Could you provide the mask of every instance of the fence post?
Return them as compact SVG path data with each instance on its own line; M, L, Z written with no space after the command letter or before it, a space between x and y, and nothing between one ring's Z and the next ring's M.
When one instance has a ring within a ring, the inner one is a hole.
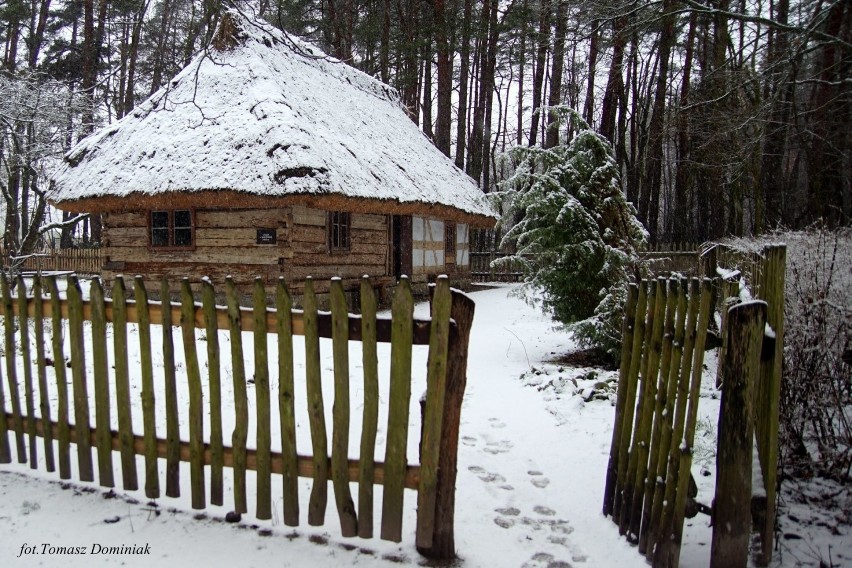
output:
M724 382L721 402L718 432L717 471L710 567L715 568L747 565L751 523L752 458L753 454L753 401L752 392L758 376L767 305L761 301L752 301L733 306L727 312L724 357L722 362Z
M772 245L764 250L765 259L761 276L759 298L767 302L767 322L775 333L775 346L774 357L761 363L761 372L757 396L757 429L756 436L766 496L762 518L762 526L757 527L761 535L761 549L757 561L758 565L767 565L772 557L776 510L779 410L783 355L785 295L786 248L782 245Z
M454 533L454 510L458 455L458 445L461 407L467 380L466 376L469 336L475 309L475 304L471 298L457 290L452 290L452 302L450 316L456 323L455 328L451 328L447 360L446 392L444 406L440 453L438 468L433 537L431 546L427 548L417 547L420 553L429 558L447 560L455 557Z

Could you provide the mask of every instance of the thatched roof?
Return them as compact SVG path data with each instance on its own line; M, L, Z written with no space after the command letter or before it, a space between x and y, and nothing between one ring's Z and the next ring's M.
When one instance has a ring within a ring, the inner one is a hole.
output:
M367 212L433 215L481 225L493 225L495 213L474 182L433 146L406 115L394 89L261 22L230 11L224 16L211 45L163 88L125 117L88 137L70 151L53 177L56 187L48 197L59 209L98 212L163 207L264 207L300 203L326 208Z

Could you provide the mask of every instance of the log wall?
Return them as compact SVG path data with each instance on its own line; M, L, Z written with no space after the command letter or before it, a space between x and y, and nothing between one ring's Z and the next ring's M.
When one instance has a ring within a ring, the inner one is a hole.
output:
M230 275L241 289L251 284L256 276L261 276L268 287L282 277L298 294L306 277L312 276L319 285L316 292L326 292L323 282L334 276L343 278L345 288L357 287L360 277L366 273L373 275L378 286L391 284L392 276L389 216L351 212L350 250L346 251L331 251L328 246L327 211L301 206L271 209L219 210L194 210L194 249L152 249L149 245L148 213L143 211L104 214L104 279L110 279L120 274L141 274L146 282L154 283L164 278L174 282L188 276L196 289L203 275L218 280ZM444 257L444 221L414 216L412 223L413 280L425 282L428 277L447 272L456 273L469 271L469 226L458 223L456 252L451 260ZM257 229L273 229L276 233L276 244L257 244Z

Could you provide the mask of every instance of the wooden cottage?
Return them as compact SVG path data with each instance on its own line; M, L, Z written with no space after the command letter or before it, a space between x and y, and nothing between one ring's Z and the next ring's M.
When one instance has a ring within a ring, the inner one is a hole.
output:
M349 286L368 273L379 287L392 283L405 273L416 283L445 272L458 282L469 279L468 241L471 227L494 225L495 214L478 187L428 140L407 117L394 89L267 25L230 12L224 16L211 45L170 82L124 118L78 143L55 174L50 201L66 211L101 213L103 222L104 276L141 274L148 280L233 276L238 283L247 283L261 275L270 285L283 276L297 292L307 275L315 277L319 286L331 276L341 276Z

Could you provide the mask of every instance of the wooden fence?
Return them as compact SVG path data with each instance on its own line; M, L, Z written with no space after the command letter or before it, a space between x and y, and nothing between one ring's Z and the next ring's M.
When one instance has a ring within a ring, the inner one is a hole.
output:
M631 287L623 327L623 345L615 419L602 510L656 567L678 566L687 503L695 496L689 494L693 447L705 350L720 347L719 360L722 394L718 434L716 488L713 509L713 541L711 549L711 567L735 567L747 564L752 522L760 538L760 550L755 561L765 566L771 558L774 530L781 344L783 340L784 247L771 247L763 251L757 296L768 301L753 301L745 290L733 294L732 284L716 279L659 279ZM707 333L717 296L722 298L722 337ZM755 447L760 458L760 472L752 472L752 455ZM775 332L764 337L766 322ZM735 272L723 270L730 277Z
M66 249L50 249L43 252L34 253L25 257L17 258L12 257L5 251L0 251L3 261L3 268L7 269L14 264L18 264L18 270L36 272L74 272L78 274L92 275L101 274L104 258L101 248L68 248Z
M459 417L465 382L468 336L474 308L471 299L450 289L446 277L439 278L433 292L431 319L414 319L410 284L403 278L394 296L391 319L376 317L376 297L367 277L361 284L361 316L348 315L340 279L331 281L331 313L318 312L312 280L305 281L302 310L294 310L284 281L278 283L274 309L267 309L266 292L259 278L254 285L253 308L240 308L233 280L226 279L227 307L216 306L213 284L203 282L201 304L195 303L187 279L182 282L180 303L161 304L149 301L141 278L136 278L133 302L121 277L112 282L112 299L105 299L100 279L92 280L89 299L84 300L77 277L68 277L66 297L61 296L56 277L35 278L29 297L21 277L14 297L4 275L0 311L4 317L4 355L11 412L6 410L4 390L0 379L0 464L13 459L8 435L13 434L18 461L37 468L40 435L47 471L58 469L61 479L71 479L71 445L75 444L80 481L94 481L92 447L96 448L98 481L104 487L114 487L113 451L120 454L122 486L129 491L140 487L135 455L144 456L144 488L147 498L160 498L163 480L167 497L180 496L180 461L189 463L192 508L203 509L210 503L224 505L223 468L233 469L233 510L243 513L248 509L246 470L256 471L255 517L268 520L272 515L271 477L282 476L284 524L299 525L298 476L314 479L306 513L309 525L324 524L328 484L332 482L342 536L373 536L373 485L382 484L381 538L398 542L402 539L403 490L417 490L416 545L424 556L444 559L454 557L453 516ZM409 463L407 455L413 345L429 345L419 464ZM359 460L350 459L349 341L363 343L364 398ZM306 400L313 455L296 454L293 335L304 335ZM218 329L229 331L235 424L230 447L223 442L222 375ZM374 460L379 412L378 343L390 343L390 389L380 397L389 402L384 463ZM332 338L334 392L330 456L321 380L320 337ZM247 448L249 418L243 332L253 332L256 448ZM272 447L271 391L267 347L269 334L276 336L280 447ZM142 383L134 386L128 367L128 323L137 323ZM151 330L162 325L163 397L156 396ZM133 431L131 387L141 388L143 434ZM207 356L206 382L199 364L196 329L204 330ZM175 361L174 327L180 328L185 361ZM63 335L70 339L70 397L67 388ZM91 363L87 365L84 321L90 322ZM111 325L115 360L109 363L107 328ZM157 438L157 417L165 414L165 438ZM357 510L348 483L358 482ZM189 440L181 440L179 424L188 424ZM158 475L159 459L166 461L165 480ZM56 385L48 387L48 366L52 366ZM178 400L178 384L188 392L188 400ZM159 297L169 298L168 283L163 281ZM56 408L51 404L50 388L55 388ZM204 417L209 414L209 432L204 432ZM89 422L92 401L94 405L94 427ZM23 409L19 374L23 370ZM117 431L111 430L111 419L117 416Z

